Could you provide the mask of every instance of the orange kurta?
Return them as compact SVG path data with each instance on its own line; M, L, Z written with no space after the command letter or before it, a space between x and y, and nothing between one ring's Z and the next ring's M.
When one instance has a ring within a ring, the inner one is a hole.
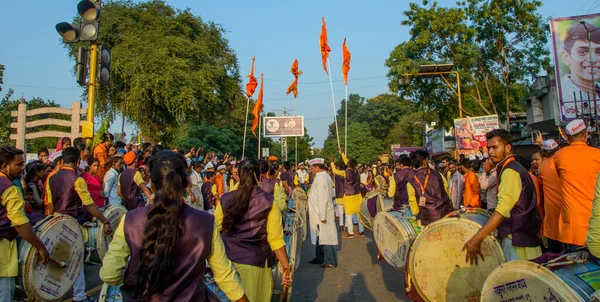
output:
M464 201L464 205L467 207L481 207L480 192L480 185L479 181L477 177L473 171L469 171L465 176L465 184L463 197Z
M223 181L224 176L221 173L217 172L215 178L215 183L217 187L218 196L219 198L224 194Z
M562 195L561 182L555 167L554 157L550 157L542 162L538 168L538 172L542 194L544 213L543 225L542 226L544 236L550 239L559 240L559 220L562 204Z
M531 177L535 187L536 192L537 208L543 221L544 213L541 192L541 186L539 178L532 173L530 171L529 174ZM543 223L538 234L542 235L543 233Z
M104 180L104 176L106 173L110 168L110 166L108 166L108 162L107 149L105 145L101 144L98 144L94 149L93 153L93 157L99 161L99 165L97 173L96 173L101 182L105 181Z
M561 186L563 194L563 202L559 219L559 241L568 244L572 244L584 246L589 226L589 221L591 214L596 179L600 170L600 149L590 147L581 142L574 142L569 146L560 150L556 153L554 158L557 171L561 181Z

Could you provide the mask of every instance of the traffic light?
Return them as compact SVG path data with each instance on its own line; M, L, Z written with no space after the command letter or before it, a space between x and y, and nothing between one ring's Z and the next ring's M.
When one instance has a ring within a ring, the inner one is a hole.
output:
M102 46L100 49L100 65L99 80L100 84L104 85L108 85L110 81L109 82L110 76L110 69L111 55L110 50L107 46Z
M78 12L81 17L82 21L80 28L81 33L80 36L80 41L96 41L98 38L99 29L100 11L100 0L83 0L78 3L77 8Z
M87 84L86 81L87 76L88 58L88 54L87 49L84 48L79 46L77 58L76 73L76 80L79 85L84 86Z
M79 31L80 33L79 25L74 25L66 22L57 23L55 27L57 31L62 37L64 43L74 43L79 41Z

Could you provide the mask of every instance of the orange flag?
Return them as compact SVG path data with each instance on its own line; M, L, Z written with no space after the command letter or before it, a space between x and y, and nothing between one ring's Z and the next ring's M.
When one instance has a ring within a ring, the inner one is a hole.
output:
M327 76L328 74L327 65L327 61L329 54L331 50L328 44L327 37L327 33L326 24L323 16L322 21L322 29L320 37L320 46L321 50L322 60L323 67L326 72Z
M257 80L254 76L254 63L255 59L253 56L252 61L252 65L250 73L247 77L249 78L249 80L246 86L246 93L248 98L251 98L253 95L256 89L257 85Z
M263 78L263 74L261 74L261 80L259 92L258 96L257 101L252 112L254 116L254 120L252 126L252 131L255 136L256 136L255 130L257 127L259 122L260 114L263 108L262 101L263 103L263 86L264 82Z
M296 98L298 94L298 78L302 73L302 71L298 69L298 61L299 60L295 59L290 70L292 74L293 74L295 78L291 85L289 86L287 90L286 95L288 95L292 92L294 94L294 98Z
M350 67L351 54L348 50L346 43L346 38L344 38L343 47L343 62L342 69L345 86L346 84L347 86L348 74Z

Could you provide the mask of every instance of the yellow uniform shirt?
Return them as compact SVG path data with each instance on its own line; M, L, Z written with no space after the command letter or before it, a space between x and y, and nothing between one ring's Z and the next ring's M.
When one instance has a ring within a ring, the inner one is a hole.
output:
M596 258L600 258L600 177L598 177L596 183L594 196L592 208L592 212L591 217L589 221L589 227L586 239L586 243L591 254Z
M497 212L506 218L510 218L510 213L517 202L521 193L522 185L520 174L516 171L511 169L507 169L502 172L499 183L498 190L498 202L495 211ZM541 247L525 247L513 246L517 254L521 260L528 260L533 259L541 255ZM508 234L509 239L513 237Z
M242 285L231 262L226 255L224 245L215 223L212 239L212 250L207 260L214 274L214 278L220 288L227 296L231 300L239 300L244 294ZM123 283L123 271L127 265L131 252L124 237L124 224L125 216L123 216L110 244L109 249L103 260L103 264L100 271L100 278L106 283L112 285L118 285Z
M230 179L229 184L229 191L234 191L238 189L239 185L239 180L236 184L234 181L234 179Z
M282 212L284 212L285 211L287 206L286 201L286 196L285 191L281 182L279 182L275 184L273 193L274 197L273 205Z
M139 171L136 171L136 172L133 179L134 183L139 186L145 185L145 181ZM120 181L121 174L119 174L117 183L118 185L118 190L119 194L121 192Z
M30 223L24 211L24 202L21 191L14 185L7 188L0 196L0 202L5 209L7 217L11 222L11 226L18 226ZM0 278L5 277L14 277L18 275L18 263L17 240L8 241L7 239L0 239Z
M78 177L75 182L74 185L75 190L78 194L81 200L83 206L87 206L95 203L94 202L88 190L87 184L82 177ZM53 202L52 193L50 188L50 184L49 180L46 184L46 193L48 197L48 203L52 204ZM70 168L62 168L65 169L72 169ZM51 177L56 177L55 175Z

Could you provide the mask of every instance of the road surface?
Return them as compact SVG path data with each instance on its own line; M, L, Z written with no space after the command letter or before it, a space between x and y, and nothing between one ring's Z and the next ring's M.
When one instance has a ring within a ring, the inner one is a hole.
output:
M410 301L405 297L403 272L394 270L385 260L376 261L377 248L371 231L365 230L367 236L362 238L357 236L351 239L344 239L340 237L338 251L338 268L324 269L308 263L315 255L314 246L310 243L310 233L302 246L301 263L295 274L292 289L292 302L317 301L336 301L340 302L351 301Z

